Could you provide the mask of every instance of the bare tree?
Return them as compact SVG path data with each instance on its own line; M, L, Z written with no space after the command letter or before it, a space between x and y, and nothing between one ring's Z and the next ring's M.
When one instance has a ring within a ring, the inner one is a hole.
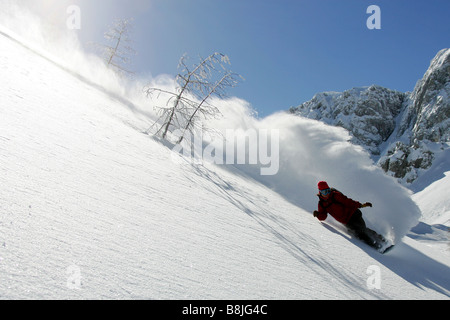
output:
M187 132L192 134L198 124L203 120L221 115L220 110L209 102L213 96L223 98L226 96L226 89L236 86L242 77L228 70L226 66L230 64L229 58L225 55L220 53L215 53L202 60L199 64L195 65L191 68L186 63L187 58L185 54L180 60L179 66L180 72L175 79L178 85L176 92L172 92L158 88L148 87L144 89L149 96L155 93L162 93L167 94L169 98L165 107L159 109L161 116L152 126L156 125L160 126L156 133L161 135L165 140L168 133L174 129L180 129L182 133L177 143L181 143L185 137Z
M108 43L107 45L99 45L102 51L104 60L108 67L112 68L121 74L130 74L134 73L125 66L131 63L131 56L136 55L136 52L131 45L132 43L130 36L133 26L133 19L117 19L110 28L110 30L105 33L104 36Z

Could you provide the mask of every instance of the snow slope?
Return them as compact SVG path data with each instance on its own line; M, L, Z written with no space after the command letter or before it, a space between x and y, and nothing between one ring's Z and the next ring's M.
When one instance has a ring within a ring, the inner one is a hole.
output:
M436 181L425 189L413 195L413 198L418 204L424 214L422 221L431 224L441 224L450 226L450 204L447 198L449 187L450 189L450 171L446 172L444 177Z
M367 154L346 142L348 135L343 131L314 121L299 119L287 127L286 115L276 115L260 121L245 116L245 107L236 100L221 102L230 105L221 124L223 128L250 127L280 128L280 173L275 176L262 178L252 166L223 166L191 163L190 159L174 156L171 148L142 133L152 120L149 105L136 105L45 57L5 28L0 28L0 225L0 299L447 299L450 295L450 257L408 237L387 255L381 255L346 235L334 221L320 223L310 215L315 208L315 185L318 179L325 179L349 195L361 201L372 200L375 205L372 211L364 211L375 226L380 220L374 214L389 205L396 209L397 217L384 217L396 225L393 236L398 242L418 219L417 208L407 192L371 164ZM379 286L370 286L373 270L378 270ZM403 212L402 207L413 212ZM363 181L355 180L362 175Z

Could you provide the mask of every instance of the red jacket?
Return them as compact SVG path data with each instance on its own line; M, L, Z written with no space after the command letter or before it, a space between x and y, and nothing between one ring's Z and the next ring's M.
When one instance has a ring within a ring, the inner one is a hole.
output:
M356 210L360 208L362 204L347 197L340 192L336 190L332 190L331 194L326 198L325 198L319 194L320 200L318 206L318 213L317 218L320 220L325 220L327 217L327 213L331 214L336 220L346 225Z

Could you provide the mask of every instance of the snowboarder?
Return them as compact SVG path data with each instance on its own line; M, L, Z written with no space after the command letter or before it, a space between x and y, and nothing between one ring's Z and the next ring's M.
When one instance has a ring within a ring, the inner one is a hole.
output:
M370 246L380 251L384 251L382 249L386 244L385 238L367 227L359 208L372 207L372 203L368 202L363 204L347 197L337 190L328 186L327 182L321 180L318 184L319 193L318 196L319 197L318 210L313 213L315 217L322 221L326 219L328 213L332 216L339 222L346 226L350 233L354 234L358 238Z

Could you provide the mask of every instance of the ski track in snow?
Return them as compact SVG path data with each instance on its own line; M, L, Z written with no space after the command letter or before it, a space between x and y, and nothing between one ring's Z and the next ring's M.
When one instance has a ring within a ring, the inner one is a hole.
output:
M383 256L341 232L339 227L319 222L303 209L293 205L278 194L233 168L226 169L208 164L192 164L183 158L173 162L170 149L134 128L146 128L151 120L108 93L95 87L0 34L1 49L0 58L0 109L0 186L0 299L389 299L404 298L447 299L450 295L449 258L408 238L389 255ZM367 267L380 266L382 278L381 289L368 289L367 284Z

